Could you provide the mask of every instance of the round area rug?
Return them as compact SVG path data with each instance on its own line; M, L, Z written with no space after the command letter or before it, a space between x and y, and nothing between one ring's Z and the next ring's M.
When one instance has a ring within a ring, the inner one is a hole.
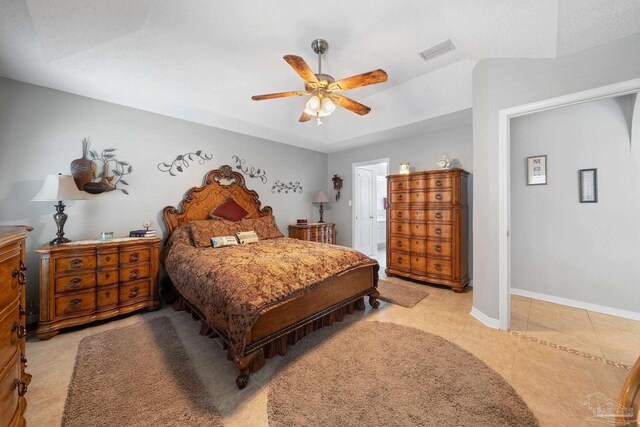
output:
M268 413L270 426L412 426L538 426L538 421L513 388L498 374L469 352L438 336L416 329L391 323L372 321L360 321L319 330L291 348L282 367L271 380L268 395Z

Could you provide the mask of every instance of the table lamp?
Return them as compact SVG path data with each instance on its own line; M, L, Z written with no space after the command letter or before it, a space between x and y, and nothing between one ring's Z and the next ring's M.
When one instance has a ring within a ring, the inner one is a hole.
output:
M330 201L324 191L320 190L315 193L312 203L316 204L319 203L320 205L320 209L319 211L320 215L320 219L319 223L324 223L323 218L323 204L325 203L329 203Z
M86 200L87 198L85 194L78 190L74 180L72 176L57 174L59 175L48 175L45 179L40 191L30 201L58 201L57 205L55 205L57 213L53 215L55 221L58 229L57 234L58 237L49 242L50 245L56 245L70 242L70 240L65 238L63 228L68 216L64 211L65 206L62 201L69 200Z

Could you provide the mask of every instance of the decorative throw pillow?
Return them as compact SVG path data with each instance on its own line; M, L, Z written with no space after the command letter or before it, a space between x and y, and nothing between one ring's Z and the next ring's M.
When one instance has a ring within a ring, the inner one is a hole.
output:
M229 246L237 246L238 242L235 236L223 236L219 237L212 237L211 239L212 247L217 248Z
M237 232L236 235L241 244L246 244L255 243L259 241L259 239L255 231L247 231L245 232Z
M241 206L231 197L227 197L224 201L212 210L208 216L212 219L220 219L220 218L234 222L239 221L247 216L249 212Z
M233 222L225 220L219 220L215 221L211 220L204 220L200 221L195 221L190 223L190 228L191 236L194 246L199 247L211 247L211 238L217 236L233 236L239 230L237 224Z
M247 231L254 230L261 241L262 240L271 239L275 238L284 237L284 236L276 224L275 219L272 215L262 217L253 219L246 218L238 222L239 227L239 231Z

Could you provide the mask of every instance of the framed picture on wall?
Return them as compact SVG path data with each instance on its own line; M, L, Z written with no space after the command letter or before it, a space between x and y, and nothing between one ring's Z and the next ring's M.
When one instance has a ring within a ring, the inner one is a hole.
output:
M547 155L541 155L539 156L532 156L527 158L527 185L547 185Z
M590 169L583 169L579 170L580 203L598 203L597 186L597 168L592 168Z

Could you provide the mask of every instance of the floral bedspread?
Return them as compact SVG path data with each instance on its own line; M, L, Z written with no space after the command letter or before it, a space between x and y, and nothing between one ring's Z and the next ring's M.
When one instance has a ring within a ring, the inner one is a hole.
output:
M355 250L344 247L303 241L284 237L259 241L253 244L220 248L197 248L192 246L187 233L182 233L178 240L172 241L165 256L165 267L179 293L199 309L210 325L227 332L234 355L243 355L247 336L262 310L276 306L309 291L327 279L366 265L376 265L376 261Z

